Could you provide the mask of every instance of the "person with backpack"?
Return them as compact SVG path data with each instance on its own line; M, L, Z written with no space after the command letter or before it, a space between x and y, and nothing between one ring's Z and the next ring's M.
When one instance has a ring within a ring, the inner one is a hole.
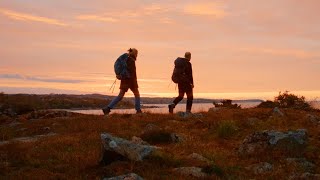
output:
M184 58L179 57L174 61L175 67L172 76L172 80L173 82L178 84L178 89L179 93L178 97L176 97L172 103L168 105L169 111L169 113L173 113L173 111L175 107L182 99L183 99L185 92L187 96L186 113L191 113L191 111L193 100L193 90L194 86L192 70L192 66L190 62L191 58L191 54L190 52L186 52Z
M136 113L142 113L141 109L140 100L140 94L138 88L136 69L135 61L136 61L138 53L138 50L134 48L130 48L127 53L125 53L119 57L115 63L114 67L117 79L121 80L120 89L120 91L117 97L116 97L110 102L108 106L104 107L102 110L104 114L105 115L109 114L114 107L115 107L118 102L122 100L126 92L127 92L129 88L133 93L135 97L135 105Z

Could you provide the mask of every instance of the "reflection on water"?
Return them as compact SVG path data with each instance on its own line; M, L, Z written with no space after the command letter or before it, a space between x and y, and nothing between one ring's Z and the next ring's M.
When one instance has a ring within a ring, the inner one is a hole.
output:
M145 112L151 113L164 114L168 113L168 105L166 104L148 104L143 106L147 107L142 109L142 111ZM206 112L211 108L215 106L211 103L194 103L192 107L192 111L193 113L202 112ZM94 110L69 110L69 111L78 113L87 114L101 115L103 114L101 109L98 109ZM120 114L132 114L136 112L135 109L112 109L111 114L115 113ZM242 103L237 103L240 104L242 108L248 108L253 107L259 104L259 102L246 102ZM181 111L185 111L186 109L186 104L182 103L178 104L174 110L176 112ZM155 106L159 108L147 108L149 106L149 107L153 107Z

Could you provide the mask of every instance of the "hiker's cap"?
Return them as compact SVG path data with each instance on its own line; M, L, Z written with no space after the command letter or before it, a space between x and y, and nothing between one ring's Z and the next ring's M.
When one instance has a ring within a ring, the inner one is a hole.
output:
M186 52L185 54L185 58L190 59L191 59L191 53L190 52Z

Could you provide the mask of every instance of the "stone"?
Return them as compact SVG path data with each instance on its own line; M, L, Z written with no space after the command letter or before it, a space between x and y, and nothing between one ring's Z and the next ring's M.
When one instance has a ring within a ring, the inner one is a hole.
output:
M305 115L308 117L306 118L310 120L309 121L316 124L320 123L320 117L319 117L315 115L309 114Z
M8 144L12 142L34 142L40 139L40 138L54 136L58 134L55 133L47 133L49 134L39 135L27 137L21 137L13 139L6 141L0 141L0 145L4 145Z
M174 143L179 143L184 141L184 138L181 136L174 133L171 133L171 141Z
M312 163L306 160L306 158L287 158L286 160L288 164L292 164L293 163L297 165L302 168L305 172L313 172L315 167L315 164Z
M134 173L130 173L130 174L123 175L115 177L107 178L103 178L103 180L143 180L143 178L138 175Z
M283 117L284 115L284 113L277 107L275 107L272 112L273 116L279 116Z
M185 112L180 111L176 113L179 117L184 118L203 118L204 117L203 114L199 113L195 113Z
M131 140L131 142L136 144L143 145L150 145L148 143L144 141L139 137L133 136Z
M157 131L161 131L163 129L157 126L158 125L151 124L147 124L143 131L143 133L145 133Z
M240 154L244 154L261 153L268 150L272 149L290 148L290 151L296 151L298 152L306 147L307 139L307 131L304 129L294 131L282 132L272 130L270 131L256 132L246 137L243 142L240 146L238 151Z
M152 152L154 152L156 148L152 146L136 144L132 142L118 137L114 137L111 135L107 133L103 133L101 134L102 146L102 155L100 161L100 163L105 164L109 164L117 160L124 160L141 161L145 158L152 154Z
M208 174L207 174L203 172L202 173L202 168L196 167L182 167L178 168L175 168L173 171L178 173L182 175L189 176L197 177L198 178L204 178L208 176Z
M196 160L203 162L209 163L211 161L201 155L196 153L193 153L189 155L188 158Z
M263 174L269 172L271 172L273 169L273 165L267 162L261 162L263 163L258 163L250 166L245 169L252 170L256 175L259 174Z
M253 118L248 118L247 120L247 124L252 126L256 124L256 123L260 121L260 119L255 117L251 117Z

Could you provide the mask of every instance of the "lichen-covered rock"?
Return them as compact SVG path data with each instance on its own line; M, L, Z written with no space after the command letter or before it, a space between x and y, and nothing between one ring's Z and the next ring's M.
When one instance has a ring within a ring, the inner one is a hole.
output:
M177 112L177 115L182 118L203 118L204 117L203 114L199 113L195 113L185 112L179 111L181 112Z
M318 124L320 123L320 117L316 116L317 115L307 114L306 116L308 120L309 118L309 121L313 123Z
M256 174L263 174L269 172L271 172L273 169L273 165L269 163L265 162L260 163L254 164L246 168L246 169L251 170Z
M127 140L121 138L115 137L109 134L105 133L103 133L102 135L101 133L102 147L102 155L100 161L101 164L109 164L114 161L119 160L124 160L141 161L146 157L150 155L156 148L152 146L147 145L143 145L137 144Z
M313 172L315 167L315 163L314 165L313 163L306 160L306 158L287 158L286 160L288 164L293 164L297 165L301 168L306 172Z
M107 178L103 178L103 180L143 180L143 178L138 175L134 173L130 173L130 174L123 175L115 177Z
M208 176L208 174L203 172L202 173L202 168L196 167L179 167L181 168L177 168L172 171L176 172L179 173L179 174L187 176L191 176L199 178L204 178Z
M296 131L282 132L272 130L270 131L256 132L246 137L243 142L240 146L239 149L239 153L242 154L246 154L259 153L264 152L271 149L285 149L293 151L298 151L305 148L306 146L307 136L307 132L305 129L301 129Z
M277 107L275 107L272 112L272 115L275 116L280 116L280 117L284 116L284 113Z
M210 160L206 158L201 155L196 153L193 153L189 155L188 158L203 162L209 163L210 161Z

